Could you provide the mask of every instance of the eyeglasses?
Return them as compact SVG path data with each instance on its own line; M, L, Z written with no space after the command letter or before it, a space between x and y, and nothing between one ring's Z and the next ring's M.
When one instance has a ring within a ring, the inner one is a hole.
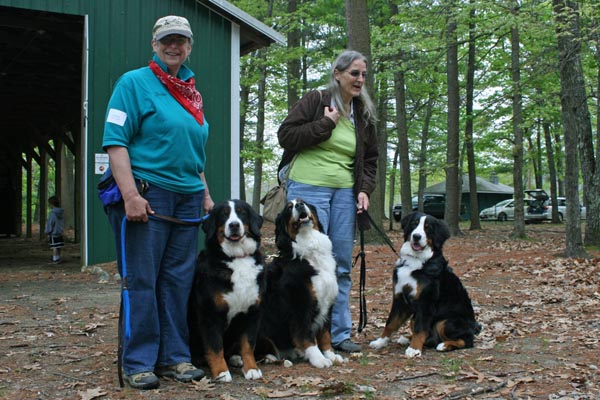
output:
M188 38L184 36L172 35L168 35L158 40L160 43L166 46L168 46L172 44L175 44L179 46L188 43Z
M362 75L363 79L365 79L367 78L367 74L366 72L362 72L358 70L352 70L347 72L353 77L357 78Z

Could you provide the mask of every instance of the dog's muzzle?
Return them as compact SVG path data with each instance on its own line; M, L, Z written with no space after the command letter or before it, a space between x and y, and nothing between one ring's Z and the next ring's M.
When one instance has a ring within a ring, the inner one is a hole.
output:
M415 251L422 251L425 247L421 242L422 238L421 234L413 234L411 237L411 248Z
M298 227L302 225L307 224L311 222L311 218L310 211L308 208L304 203L300 202L301 203L297 203L294 207L294 212L295 224L297 228Z
M235 242L241 240L244 234L241 223L239 222L232 222L227 225L227 228L225 237L228 241Z

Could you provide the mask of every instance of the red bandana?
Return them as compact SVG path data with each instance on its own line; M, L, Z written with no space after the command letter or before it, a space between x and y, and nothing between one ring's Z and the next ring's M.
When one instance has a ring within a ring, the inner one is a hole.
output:
M203 106L202 97L195 87L195 79L191 78L187 81L183 81L166 73L155 61L150 61L149 66L150 68L161 82L166 87L169 92L196 120L200 125L204 125Z

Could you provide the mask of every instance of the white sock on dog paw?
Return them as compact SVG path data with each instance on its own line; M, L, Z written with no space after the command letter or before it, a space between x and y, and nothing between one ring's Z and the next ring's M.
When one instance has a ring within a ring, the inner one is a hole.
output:
M440 352L443 352L447 350L447 348L444 342L439 343L436 347L436 350Z
M390 338L388 337L382 337L370 342L370 347L376 349L380 349L388 345Z
M402 335L395 341L399 344L402 345L408 345L410 343L410 339Z
M262 378L262 374L261 370L257 369L251 369L244 373L245 378L248 380L256 380Z
M239 355L232 355L229 359L229 365L234 367L239 368L243 366L243 360L241 356Z
M419 357L422 355L421 350L415 349L411 347L408 347L405 352L405 355L410 358Z
M344 358L338 354L335 353L331 350L327 350L323 352L323 354L326 358L330 360L334 363L342 363L344 362Z
M318 368L325 368L329 367L333 365L332 361L324 357L319 348L315 345L314 345L307 348L305 352L305 358L308 360L310 364Z
M230 372L228 371L224 371L215 377L214 380L218 382L230 382L232 381L232 377Z

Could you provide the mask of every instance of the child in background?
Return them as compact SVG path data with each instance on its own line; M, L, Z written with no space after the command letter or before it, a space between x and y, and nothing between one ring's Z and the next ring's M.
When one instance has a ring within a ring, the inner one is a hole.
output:
M53 252L52 260L49 264L59 264L61 261L60 252L62 247L64 247L63 233L64 229L64 210L60 206L60 202L56 196L51 196L48 201L51 208L46 227L45 232L48 236L51 248Z

